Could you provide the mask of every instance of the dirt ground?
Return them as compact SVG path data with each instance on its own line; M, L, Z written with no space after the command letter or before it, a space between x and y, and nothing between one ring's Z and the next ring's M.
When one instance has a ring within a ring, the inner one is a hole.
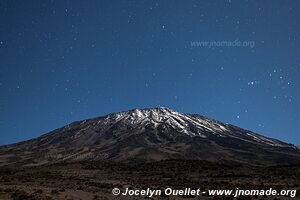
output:
M153 189L163 189L168 187L181 189L184 188L200 188L204 191L210 189L267 189L271 188L280 190L285 189L297 189L299 193L300 184L300 165L287 166L265 167L253 166L238 164L220 164L202 161L192 161L170 160L151 163L127 163L101 162L79 163L70 163L31 167L0 167L0 200L10 199L19 200L54 200L67 199L71 200L114 199L150 199L145 196L116 196L112 194L112 188L118 188L123 192L125 188L140 189L152 188ZM286 196L241 196L237 198L230 196L208 196L206 193L201 196L168 196L163 195L151 197L154 199L223 199L227 200L234 199L242 200L253 199L269 199L273 200L290 199L300 199L299 194L293 198Z

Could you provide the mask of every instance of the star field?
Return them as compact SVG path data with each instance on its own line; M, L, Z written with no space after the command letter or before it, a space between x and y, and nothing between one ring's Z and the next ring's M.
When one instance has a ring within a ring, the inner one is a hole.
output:
M300 118L300 30L299 26L300 12L300 3L296 1L191 1L75 1L60 1L56 0L26 1L2 0L0 4L0 68L0 129L1 135L0 144L6 144L32 138L75 121L133 108L165 106L181 112L197 113L294 144L300 144L298 125ZM239 46L233 46L233 42L239 42Z

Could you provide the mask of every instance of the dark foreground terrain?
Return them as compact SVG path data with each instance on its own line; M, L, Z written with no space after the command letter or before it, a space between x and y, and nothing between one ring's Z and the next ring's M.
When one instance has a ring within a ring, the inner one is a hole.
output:
M240 164L219 164L203 161L189 161L171 160L149 163L137 163L131 164L108 162L92 162L78 163L58 164L30 167L0 167L0 200L11 199L29 200L42 199L115 199L148 199L142 196L132 197L116 196L112 195L112 189L117 187L122 191L128 187L137 189L156 188L164 188L168 187L181 189L186 187L195 188L201 188L201 190L214 189L233 189L237 188L244 189L267 189L272 188L280 190L283 189L297 189L299 192L300 184L300 165L268 167L251 166ZM264 196L242 196L235 198L228 196L197 196L166 197L165 195L153 197L153 199L223 199L227 200L234 199L270 199L275 200L286 199L300 199L299 194L293 198L289 197L277 196L268 197Z

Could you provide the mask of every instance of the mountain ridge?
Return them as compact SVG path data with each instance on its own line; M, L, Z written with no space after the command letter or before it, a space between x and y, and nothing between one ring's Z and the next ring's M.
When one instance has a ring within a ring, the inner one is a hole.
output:
M14 144L7 145L0 147L0 165L14 164L31 165L38 165L59 162L92 161L97 160L128 161L135 160L148 162L171 159L190 159L214 161L224 160L258 164L269 164L292 163L300 161L300 151L297 146L274 139L240 128L236 126L211 119L201 115L177 112L165 107L158 107L156 108L133 109L126 111L113 113L102 116L74 122L33 139Z

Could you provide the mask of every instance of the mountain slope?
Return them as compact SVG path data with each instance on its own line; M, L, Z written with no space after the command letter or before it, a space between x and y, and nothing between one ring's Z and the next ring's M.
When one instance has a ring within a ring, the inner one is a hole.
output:
M105 116L86 120L73 123L32 140L6 146L0 147L0 165L15 164L36 165L59 162L88 161L102 160L125 161L153 161L169 159L187 159L217 161L234 161L255 164L286 164L299 162L300 158L300 151L298 147L273 139L230 125L215 121L199 115L182 113L176 112L167 108L153 108L151 109L137 109L124 112L115 113Z

